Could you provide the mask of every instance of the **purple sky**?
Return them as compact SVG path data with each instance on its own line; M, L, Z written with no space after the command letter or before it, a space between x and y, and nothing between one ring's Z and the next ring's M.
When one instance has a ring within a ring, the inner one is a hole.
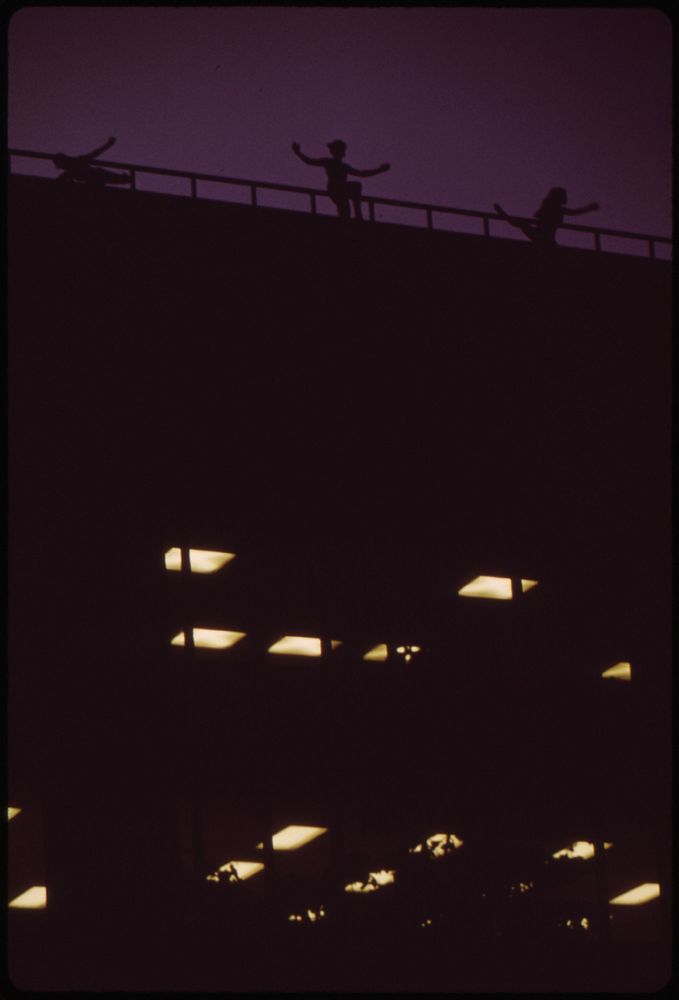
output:
M532 215L550 186L565 186L572 206L599 200L602 210L573 221L661 235L671 234L671 23L653 9L227 7L55 7L22 9L12 17L9 34L9 146L70 154L89 150L114 134L119 142L106 156L123 161L301 185L324 187L323 172L303 166L289 150L294 139L309 156L326 155L325 142L340 137L348 143L347 161L360 168L391 162L392 171L364 182L366 193L489 211L496 200L516 214Z

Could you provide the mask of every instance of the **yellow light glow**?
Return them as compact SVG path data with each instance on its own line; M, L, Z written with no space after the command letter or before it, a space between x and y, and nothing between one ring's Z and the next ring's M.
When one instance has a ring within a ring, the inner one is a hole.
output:
M318 638L294 636L285 636L268 648L268 652L273 654L292 655L312 657L321 657L321 640Z
M501 600L510 600L512 596L511 578L507 578L488 576L478 576L458 590L458 596L494 599Z
M385 870L383 869L376 872L370 872L368 878L365 882L357 881L349 884L344 887L344 892L361 893L366 893L376 891L385 885L395 882L396 870Z
M173 547L166 551L164 556L165 566L168 571L180 571L182 567L182 560L181 549L178 547Z
M305 845L323 834L327 832L328 828L299 825L289 825L272 836L273 850L295 850ZM261 841L257 846L257 849L261 850L265 847Z
M244 881L260 872L265 867L263 863L246 861L229 861L218 868L219 872L235 872L239 880Z
M9 806L7 810L8 817L8 821L12 819L21 812L21 807L13 807Z
M189 563L191 572L205 574L216 572L233 559L236 554L220 551L196 549L189 549ZM165 554L165 566L167 570L179 572L182 568L182 556L181 549L177 547L172 547Z
M246 633L234 631L199 628L193 628L193 642L195 647L217 649L223 649L231 647L247 635ZM185 632L181 631L171 639L171 644L177 646L185 647L186 641Z
M521 584L522 592L525 593L533 588L538 585L538 581L533 580L521 579Z
M568 847L560 850L552 854L552 857L556 859L563 858L579 858L587 860L593 857L595 852L595 847L593 842L577 841ZM609 842L604 842L604 848L609 849L614 845Z
M625 681L631 681L632 677L631 666L630 662L619 662L605 670L601 674L602 678L608 678L617 679Z
M660 895L660 887L659 883L644 883L610 900L610 905L640 905L646 903Z
M336 649L340 644L341 646L341 641L339 640L331 640L331 648L332 650Z
M377 645L370 650L363 656L363 660L374 662L384 662L387 658L388 652L386 644L382 643L382 644Z
M425 847L429 848L430 856L436 858L441 857L462 846L464 842L454 834L436 833L427 838L424 843L417 844L414 848L409 848L409 853L421 853Z
M47 903L47 890L45 886L33 886L21 894L9 903L9 907L13 908L30 909L42 909L46 907Z

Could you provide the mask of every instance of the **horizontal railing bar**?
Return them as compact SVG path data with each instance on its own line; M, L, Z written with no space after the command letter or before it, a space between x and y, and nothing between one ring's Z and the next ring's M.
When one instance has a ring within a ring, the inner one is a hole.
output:
M97 159L96 163L102 166L155 175L184 178L194 181L204 181L261 189L303 194L314 197L319 196L329 197L325 190L307 187L216 175L133 164L116 161ZM369 195L361 199L370 206L380 205L424 211L429 219L430 212L482 219L486 225L489 220L507 221L497 213L465 209L419 202L406 201ZM586 226L564 222L559 229L588 233L595 236L609 236L668 244L672 243L672 238L612 229ZM7 153L11 156L49 160L53 160L53 154L17 149L9 149ZM512 220L523 223L534 223L534 219L512 215Z

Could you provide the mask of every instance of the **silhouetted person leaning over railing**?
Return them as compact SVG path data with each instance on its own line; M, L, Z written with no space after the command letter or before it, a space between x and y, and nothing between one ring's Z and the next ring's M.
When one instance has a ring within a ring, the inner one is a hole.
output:
M52 159L54 166L63 171L56 181L76 181L101 185L114 184L130 184L132 180L131 175L118 173L92 165L93 161L115 143L115 137L110 137L107 142L89 153L73 157L58 152Z
M535 223L523 222L509 216L499 204L495 203L494 208L504 221L519 229L534 243L544 245L556 245L556 231L563 223L564 216L573 216L596 210L600 207L595 201L581 208L566 208L567 196L565 189L559 187L551 189L538 210L534 213Z
M340 218L348 219L350 215L349 203L353 204L355 219L362 219L361 203L362 185L358 182L348 181L348 176L369 177L385 172L390 169L390 165L385 163L374 169L359 170L342 161L347 148L343 140L335 140L327 144L332 157L311 158L302 153L299 143L293 142L292 149L299 159L308 165L324 167L327 177L327 192L336 207Z

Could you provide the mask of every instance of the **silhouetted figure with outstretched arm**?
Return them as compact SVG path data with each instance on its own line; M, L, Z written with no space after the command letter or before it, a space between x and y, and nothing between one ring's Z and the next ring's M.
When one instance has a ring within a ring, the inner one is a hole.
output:
M332 157L311 158L302 153L299 143L292 143L292 150L302 162L312 166L321 166L326 170L328 194L337 208L339 217L347 219L350 217L349 203L353 204L355 219L362 219L361 203L362 185L358 182L348 180L348 176L369 177L385 172L390 169L390 165L385 163L374 169L361 170L352 167L343 161L347 147L343 140L335 140L327 144Z
M556 231L563 223L564 216L574 216L597 210L600 206L595 201L581 208L566 208L567 196L565 189L559 187L551 189L543 201L539 209L534 213L535 223L522 222L509 216L499 204L495 203L494 208L504 221L521 230L532 242L543 245L556 245Z
M89 153L73 157L58 152L52 159L52 163L62 172L56 180L61 181L77 181L102 185L109 184L130 184L132 179L131 175L118 173L92 165L93 161L115 143L115 137L110 137L108 141Z

